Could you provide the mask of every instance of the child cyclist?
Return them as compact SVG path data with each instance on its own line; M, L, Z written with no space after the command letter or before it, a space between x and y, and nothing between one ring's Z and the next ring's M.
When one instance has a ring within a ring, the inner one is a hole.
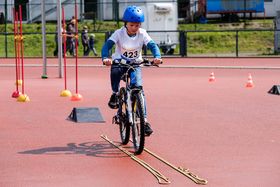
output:
M142 55L141 53L143 45L146 45L148 49L152 52L154 58L153 60L154 64L160 64L162 61L160 51L156 44L147 33L144 29L140 28L142 23L145 19L143 11L139 7L135 6L128 6L125 10L123 16L124 26L114 32L110 38L106 41L102 49L102 59L103 63L107 66L111 66L111 87L113 92L111 96L108 104L110 108L115 109L118 107L117 94L118 94L121 76L126 72L126 68L122 67L118 65L121 59L125 59L127 63L141 61L142 59ZM132 86L142 86L142 81L141 68L137 67L134 72L130 74ZM145 116L146 123L145 128L145 134L148 136L153 133L151 126L147 121L147 117ZM115 44L115 50L111 59L109 56L109 52ZM146 110L145 113L146 116Z

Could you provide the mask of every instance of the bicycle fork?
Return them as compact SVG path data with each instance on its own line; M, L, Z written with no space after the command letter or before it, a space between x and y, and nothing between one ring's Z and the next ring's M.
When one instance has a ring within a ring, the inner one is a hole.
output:
M126 98L126 102L127 106L126 106L128 118L129 123L131 123L131 125L133 121L132 110L132 105L131 96L131 92L129 91L127 91Z

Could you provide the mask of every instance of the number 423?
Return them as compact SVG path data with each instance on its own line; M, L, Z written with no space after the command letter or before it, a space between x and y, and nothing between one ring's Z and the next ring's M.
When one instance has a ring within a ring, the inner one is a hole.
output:
M123 55L124 56L128 58L134 58L138 56L138 51L132 51L128 52L124 52Z

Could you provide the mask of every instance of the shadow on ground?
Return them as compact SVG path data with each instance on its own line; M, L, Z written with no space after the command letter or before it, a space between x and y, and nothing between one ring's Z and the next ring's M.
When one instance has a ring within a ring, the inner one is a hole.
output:
M73 143L69 143L64 147L48 147L30 150L23 151L17 153L22 154L32 154L36 155L45 154L51 155L68 154L83 154L87 156L101 157L108 158L113 158L126 157L128 156L121 152L113 146L109 144L107 144L103 142L87 142L83 143L79 143L81 144Z

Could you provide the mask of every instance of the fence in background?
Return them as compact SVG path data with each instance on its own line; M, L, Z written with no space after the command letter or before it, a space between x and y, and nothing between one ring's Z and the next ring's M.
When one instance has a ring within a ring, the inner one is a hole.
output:
M178 32L179 39L179 43L161 43L158 44L164 57L165 56L193 57L199 56L208 57L230 57L253 56L255 57L267 55L275 55L274 50L274 41L275 33L280 31L271 29L263 30L227 30L219 31L215 30L195 31L167 31L170 32ZM40 31L36 32L28 32L23 33L24 38L25 56L28 57L42 57L42 35ZM13 33L6 33L0 32L0 39L1 46L0 51L0 57L14 57L14 38ZM46 32L47 43L47 57L53 57L53 52L56 46L55 39L55 32ZM101 32L94 32L97 41L96 48L100 55L101 48L104 42L113 32ZM79 50L79 56L83 56L83 48L80 41ZM143 54L148 56L152 54L144 48ZM165 31L147 31L151 33L167 32Z
M172 31L168 31L178 34L178 40L175 44L171 41L163 43L159 42L158 44L164 56L170 56L193 57L197 56L214 57L220 57L227 56L231 57L250 56L274 55L275 51L274 47L275 43L275 35L280 32L279 30L272 29L262 30L220 30ZM132 3L142 5L144 1L122 1L112 0L111 2L103 1L87 1L77 0L80 22L86 21L93 27L92 31L96 36L97 41L96 48L100 55L101 48L105 40L112 32L106 32L98 29L100 20L112 20L116 22L117 27L120 27L119 19L122 8ZM41 16L40 1L29 1L29 3L23 5L23 12L26 23L39 24L35 29L24 29L25 55L27 57L42 57L42 51ZM20 1L4 0L9 3L0 2L0 12L4 12L5 18L0 15L0 57L14 57L14 37L10 21L12 20L11 11L14 6L17 10L18 5L25 1ZM47 56L52 58L55 47L55 24L52 29L48 29L46 33ZM47 18L51 20L56 20L56 0L46 0L46 8ZM69 14L65 18L69 20L73 14L74 0L62 0L62 4L66 9ZM154 0L146 3L171 3L175 0ZM178 0L178 13L182 9L187 8L182 6L188 6ZM149 31L152 34L163 33L167 35L167 31ZM79 50L79 55L82 55L82 46L80 41ZM144 55L150 55L150 52L144 48ZM16 2L16 4L10 3L8 2Z

